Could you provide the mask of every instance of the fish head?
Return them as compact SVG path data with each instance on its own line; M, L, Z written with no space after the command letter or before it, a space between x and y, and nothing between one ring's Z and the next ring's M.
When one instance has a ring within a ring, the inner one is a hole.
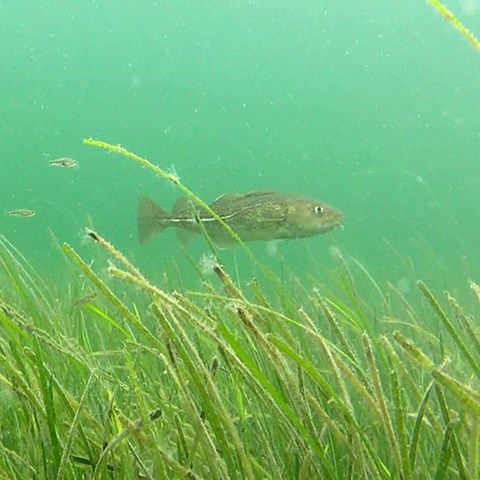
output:
M341 225L344 219L344 214L338 210L325 203L306 199L302 199L289 205L288 214L288 224L295 237L300 238L313 236L325 233L332 230Z

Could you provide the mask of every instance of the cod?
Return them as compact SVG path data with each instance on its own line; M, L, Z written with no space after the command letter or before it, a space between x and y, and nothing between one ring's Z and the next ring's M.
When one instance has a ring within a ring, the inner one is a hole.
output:
M257 191L244 194L225 194L216 199L210 206L211 210L238 235L243 242L304 238L325 233L341 225L344 217L343 213L324 203L298 195L281 193L270 191ZM141 195L138 206L138 234L140 243L144 244L157 234L170 227L176 227L179 241L186 246L195 235L206 233L218 247L228 247L236 243L235 237L215 218L207 211L188 197L179 197L170 214L147 197Z

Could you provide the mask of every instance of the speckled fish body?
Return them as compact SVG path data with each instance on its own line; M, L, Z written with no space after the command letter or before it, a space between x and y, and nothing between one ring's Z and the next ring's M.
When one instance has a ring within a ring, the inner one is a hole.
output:
M210 208L244 241L263 241L311 237L327 232L340 225L344 217L342 213L327 204L298 195L266 191L259 191L245 194L227 194L220 197L211 204ZM168 227L176 227L181 230L180 238L187 241L190 234L202 234L200 222L208 235L217 245L226 246L236 242L231 234L208 212L201 207L192 203L187 197L178 200L171 214L160 208L152 200L141 196L138 211L138 230L140 242L144 243Z

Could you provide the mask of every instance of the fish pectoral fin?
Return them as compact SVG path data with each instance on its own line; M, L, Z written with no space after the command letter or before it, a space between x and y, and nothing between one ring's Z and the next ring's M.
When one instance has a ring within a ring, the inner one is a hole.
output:
M164 210L148 198L144 196L140 196L138 204L137 219L137 225L138 237L141 244L144 244L156 235L160 233L170 225L165 221L170 219L170 214Z

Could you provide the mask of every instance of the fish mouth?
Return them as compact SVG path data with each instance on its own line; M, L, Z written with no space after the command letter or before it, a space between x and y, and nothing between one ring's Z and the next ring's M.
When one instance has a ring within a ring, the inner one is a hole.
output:
M345 217L345 216L343 213L343 212L336 210L334 213L333 217L335 222L339 224L340 223L342 223Z
M345 216L341 211L335 210L336 211L332 211L324 225L324 231L327 232L337 228L338 227L343 227L342 223L343 223Z

